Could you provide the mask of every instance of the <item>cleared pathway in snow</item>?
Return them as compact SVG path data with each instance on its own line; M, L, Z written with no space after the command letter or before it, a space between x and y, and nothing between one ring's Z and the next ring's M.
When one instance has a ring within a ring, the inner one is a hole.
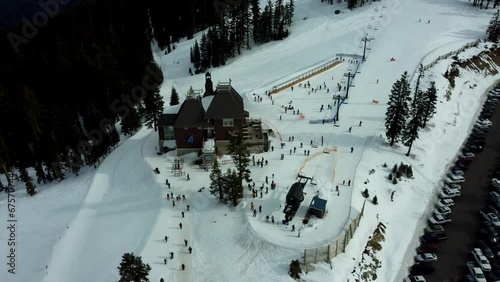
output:
M55 245L52 257L48 264L48 273L43 281L50 282L68 281L75 282L102 281L110 281L119 280L116 276L118 266L121 260L121 256L126 252L132 252L139 255L155 221L161 205L160 190L155 182L152 170L144 161L141 154L142 143L149 130L143 129L111 153L99 167L80 211L75 218L60 241Z

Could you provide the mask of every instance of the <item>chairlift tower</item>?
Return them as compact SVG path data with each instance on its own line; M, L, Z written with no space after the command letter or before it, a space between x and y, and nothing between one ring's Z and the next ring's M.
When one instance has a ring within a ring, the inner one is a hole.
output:
M366 61L365 60L365 57L367 45L367 42L369 42L374 39L372 38L368 38L368 33L366 33L364 37L360 40L364 42L364 46L363 53L362 62Z

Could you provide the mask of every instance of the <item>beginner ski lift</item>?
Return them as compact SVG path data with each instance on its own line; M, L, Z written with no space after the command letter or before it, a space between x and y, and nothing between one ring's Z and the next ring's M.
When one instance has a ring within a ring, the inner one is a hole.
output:
M370 24L366 27L369 29L371 29L371 24Z

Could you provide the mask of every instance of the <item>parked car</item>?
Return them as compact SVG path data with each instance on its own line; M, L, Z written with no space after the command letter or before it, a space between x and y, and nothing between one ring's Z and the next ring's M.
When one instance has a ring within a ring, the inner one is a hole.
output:
M461 186L459 184L453 183L445 183L444 189L445 188L452 189L456 189L461 190Z
M422 276L411 276L409 277L404 279L403 281L406 282L426 282L425 278Z
M457 176L449 175L444 179L445 183L450 184L457 184L465 182L465 178L462 176Z
M470 274L477 282L487 282L487 281L482 270L481 269L476 263L472 261L468 261L466 264Z
M453 189L445 188L439 193L439 197L442 198L453 198L457 197L461 195L461 191L458 189Z
M484 119L485 118L491 118L493 116L494 112L495 111L486 110L488 111L483 111L481 112L479 117Z
M485 213L485 212L481 210L480 213L486 221L490 222L491 224L497 228L499 228L500 226L500 222L497 216L493 213Z
M483 147L474 145L466 145L462 148L462 152L469 152L476 153L481 152L485 149Z
M494 226L490 223L486 221L483 221L481 225L480 226L484 228L491 234L494 236L498 236L498 232Z
M493 90L489 92L488 97L491 97L500 98L500 92Z
M491 271L492 269L490 264L488 260L479 248L474 248L472 251L473 258L474 258L476 262L482 270L483 271Z
M473 131L469 136L472 138L485 138L487 133L488 132L481 132Z
M417 253L421 254L422 253L433 253L437 251L438 249L438 245L434 243L430 243L428 244L424 244L420 245L417 249Z
M436 207L435 211L434 209L434 214L437 215L447 215L451 214L451 209L448 207L444 207L440 208Z
M430 225L428 226L423 230L427 233L440 233L444 232L444 229L442 225Z
M475 123L478 124L486 125L491 126L492 126L492 122L491 121L487 119L482 119L484 120L479 120Z
M479 139L469 139L466 144L471 145L475 145L484 147L486 143L485 139L477 140ZM470 161L469 162L470 164Z
M440 199L436 204L435 206L438 207L450 207L454 206L454 201L451 199ZM500 197L500 194L499 195Z
M500 180L497 178L493 178L491 181L491 185L497 189L500 189Z
M422 253L424 254L420 254L416 255L415 260L418 262L432 262L437 261L437 256L433 253Z
M453 168L451 169L465 170L469 169L469 167L468 163L461 162L457 162Z
M500 193L493 191L489 193L490 198L497 200L500 200Z
M448 177L459 176L464 176L464 171L460 170L450 170L450 171L447 175Z
M448 236L443 232L441 233L425 233L421 238L422 243L426 244L426 245L438 242L440 242L444 241L448 239Z
M410 270L410 275L427 275L432 274L435 270L434 266L432 264L428 263L420 263L413 265Z
M432 224L445 224L451 222L451 218L448 215L436 214L429 218L429 222Z
M495 258L493 257L495 256L494 254L490 247L482 240L478 240L474 246L480 248L485 256L489 259Z

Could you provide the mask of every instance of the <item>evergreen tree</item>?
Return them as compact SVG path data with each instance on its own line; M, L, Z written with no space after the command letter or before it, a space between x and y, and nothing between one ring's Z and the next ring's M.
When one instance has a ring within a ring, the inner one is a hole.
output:
M144 115L145 125L149 128L154 128L155 131L157 131L157 123L159 118L163 112L164 107L164 103L163 98L160 94L158 88L153 91L154 92L148 94L144 100L145 107L145 111Z
M203 33L200 42L200 68L199 72L205 72L210 66L210 62L211 60L209 51L210 47L207 40L207 36L206 33Z
M252 33L254 42L259 43L261 42L260 37L260 29L259 25L260 19L260 11L259 0L251 0L252 23Z
M33 184L31 177L29 177L27 182L26 183L26 191L28 195L33 196L38 192L34 189L37 187Z
M404 145L409 147L406 156L409 156L413 143L418 137L418 132L422 124L423 113L424 109L424 94L422 91L418 91L415 97L411 106L410 116L411 114L408 124L404 127L402 139Z
M404 129L409 112L410 92L410 88L408 80L408 75L405 71L400 80L396 81L393 86L389 98L389 105L386 114L385 127L386 125L386 135L390 142L390 146L393 146L395 142L399 141Z
M197 40L195 40L193 51L193 60L192 62L195 69L195 74L196 74L200 73L201 61L201 57L199 45Z
M135 256L134 253L126 253L122 256L122 260L118 268L119 270L120 278L119 282L150 282L148 277L151 267L147 264L143 263L140 256Z
M424 77L424 71L423 66L421 63L418 70L417 82L416 80L415 90L414 94L413 99L416 99L417 95L420 91L419 86L420 88L420 79Z
M352 11L355 7L356 9L357 1L358 0L347 0L348 8L349 9Z
M240 201L243 197L243 187L242 187L240 179L237 172L233 170L228 170L228 171L225 176L227 191L229 192L228 195L228 200L235 208L239 203Z
M430 84L429 88L427 90L424 95L423 102L422 122L421 127L423 128L425 127L427 122L431 119L436 112L437 94L436 86L434 81L431 81Z
M224 193L223 180L223 176L217 159L216 157L212 166L212 170L209 177L211 182L210 187L210 193L215 196L218 197L220 202L224 202L224 200L227 196Z
M170 102L170 106L178 105L179 103L179 97L177 92L175 88L173 87L172 86L171 93Z
M495 42L495 43L498 42L500 35L500 30L499 15L499 11L497 10L493 17L490 21L489 25L486 32L487 38L488 41Z
M235 164L238 178L237 188L235 187L234 189L243 191L243 180L250 182L251 180L250 175L250 171L248 167L250 162L250 156L247 144L245 144L243 136L241 132L231 132L229 139L229 145L227 149L228 154L230 154Z
M121 130L124 135L133 135L134 132L140 127L141 123L140 117L135 107L132 108L128 110L130 110L129 114L123 117L120 124L121 124Z

